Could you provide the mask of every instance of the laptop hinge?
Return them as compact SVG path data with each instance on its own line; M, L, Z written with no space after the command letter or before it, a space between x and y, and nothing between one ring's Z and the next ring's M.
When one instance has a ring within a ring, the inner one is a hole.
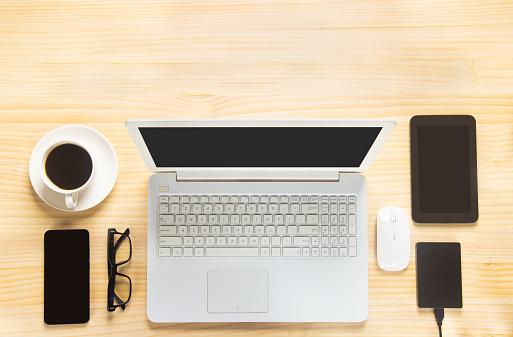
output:
M339 171L183 171L181 172L177 172L177 181L339 181Z

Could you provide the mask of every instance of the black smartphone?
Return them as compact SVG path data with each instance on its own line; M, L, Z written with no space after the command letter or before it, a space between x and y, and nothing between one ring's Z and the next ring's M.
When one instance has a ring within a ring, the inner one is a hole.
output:
M44 236L44 320L47 325L85 323L89 321L90 311L90 295L89 232L84 229L74 229L70 230L48 230Z
M478 217L477 157L476 152L476 122L473 116L465 115L428 115L426 116L414 116L410 121L411 158L412 217L415 222L422 223L471 223L477 221Z
M454 242L420 242L416 244L417 286L418 304L419 308L462 308L462 288L461 265L461 248L460 243Z

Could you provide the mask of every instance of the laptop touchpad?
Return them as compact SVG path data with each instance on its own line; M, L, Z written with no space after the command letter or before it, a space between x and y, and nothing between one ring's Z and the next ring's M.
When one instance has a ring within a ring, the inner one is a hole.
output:
M207 272L207 309L209 313L264 313L268 312L268 270L211 270Z

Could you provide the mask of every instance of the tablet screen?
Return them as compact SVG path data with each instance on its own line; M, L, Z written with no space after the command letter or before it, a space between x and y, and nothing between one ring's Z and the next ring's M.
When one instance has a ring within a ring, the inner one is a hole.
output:
M469 127L465 125L420 125L418 129L418 152L419 174L420 212L425 213L470 212L471 205L470 192L471 185L470 172L469 137Z

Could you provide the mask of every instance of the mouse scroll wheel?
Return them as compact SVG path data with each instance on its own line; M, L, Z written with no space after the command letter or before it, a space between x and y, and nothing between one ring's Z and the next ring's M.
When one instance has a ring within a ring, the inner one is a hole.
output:
M396 218L395 214L391 214L391 220L392 222L396 222Z

